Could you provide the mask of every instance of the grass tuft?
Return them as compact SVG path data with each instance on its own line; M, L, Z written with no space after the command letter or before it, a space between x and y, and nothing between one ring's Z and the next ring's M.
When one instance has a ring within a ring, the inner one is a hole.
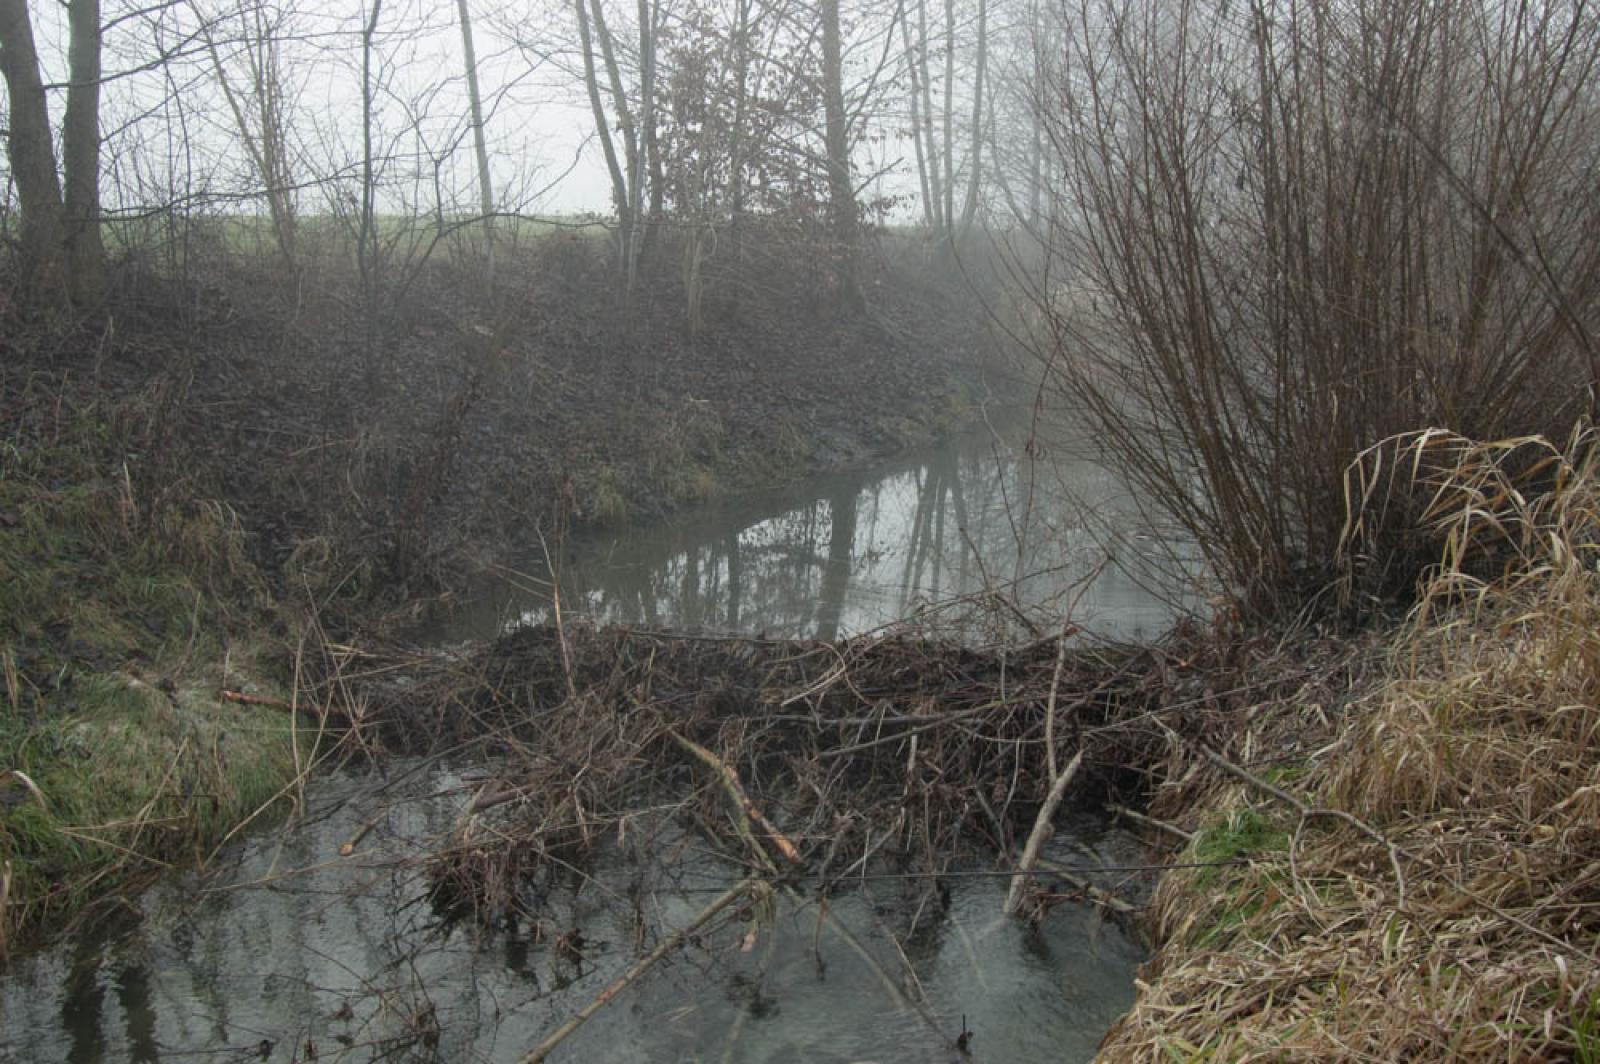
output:
M159 415L145 399L75 404L65 392L54 401L31 393L3 426L10 438L0 448L0 674L0 955L23 933L61 919L123 884L204 853L204 848L272 799L296 772L287 714L219 702L218 689L260 684L266 658L243 634L268 596L246 556L240 523L229 508L207 500L180 472L154 464L141 444ZM28 418L49 410L48 424Z
M1306 806L1350 813L1395 846L1408 884L1403 903L1383 845L1331 817L1302 822L1260 790L1225 784L1201 762L1189 783L1164 800L1195 804L1169 817L1203 825L1191 851L1202 860L1248 856L1245 865L1168 872L1155 898L1160 973L1105 1044L1106 1056L1119 1060L1205 1057L1337 1060L1452 1059L1596 1059L1600 973L1593 947L1600 938L1600 477L1594 434L1585 430L1562 448L1536 438L1481 444L1433 432L1389 443L1388 459L1414 471L1424 494L1422 533L1445 545L1414 612L1391 633L1375 676L1331 729L1318 711L1289 704L1254 713L1232 744L1243 750L1287 750L1309 764L1289 787ZM1256 844L1275 824L1291 833L1282 848Z

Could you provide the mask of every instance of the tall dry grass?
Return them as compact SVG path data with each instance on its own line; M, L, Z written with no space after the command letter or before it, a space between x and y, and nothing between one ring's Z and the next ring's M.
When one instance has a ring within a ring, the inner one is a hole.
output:
M1211 776L1186 792L1207 795L1186 817L1205 841L1245 814L1265 822L1238 866L1172 872L1158 892L1159 975L1105 1046L1110 1059L1165 1059L1165 1055L1318 1060L1600 1060L1600 591L1600 436L1591 429L1561 447L1532 437L1484 444L1440 433L1417 433L1366 454L1369 477L1380 453L1406 470L1387 492L1412 491L1444 549L1413 616L1390 638L1382 676L1328 735L1309 707L1287 705L1259 714L1234 744L1239 751L1292 751L1265 769L1309 806L1340 810L1360 819L1396 849L1406 886L1403 894L1382 844L1336 821L1308 822L1263 790Z
M1135 0L1131 4L1078 0L1051 30L1069 41L1039 92L1057 177L1044 261L1023 270L1032 309L1030 341L1064 407L1084 418L1106 454L1155 505L1187 526L1236 604L1257 616L1296 606L1335 577L1344 469L1362 450L1394 434L1431 425L1485 440L1537 433L1560 437L1589 406L1600 371L1600 197L1593 195L1592 160L1600 140L1600 96L1592 89L1600 52L1600 22L1586 5L1384 0L1354 5L1317 0ZM1386 593L1407 592L1430 557L1398 521L1369 531Z

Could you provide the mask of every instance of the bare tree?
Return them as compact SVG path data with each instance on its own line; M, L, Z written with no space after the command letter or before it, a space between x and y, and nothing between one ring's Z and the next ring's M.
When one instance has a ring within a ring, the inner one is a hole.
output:
M916 0L916 34L913 40L909 17L903 25L902 45L910 102L910 121L925 223L947 248L974 223L981 205L983 151L988 139L989 0L977 0L970 93L970 122L965 132L967 144L959 167L956 153L958 85L957 57L961 15L954 0L946 0L942 7L942 69L936 76L930 60L930 31L927 0ZM966 185L958 213L956 195L959 168L965 170ZM935 106L934 83L939 85L939 104Z
M825 120L825 152L829 201L830 227L837 267L839 295L844 308L857 313L864 303L857 275L858 209L851 177L849 132L843 95L842 48L839 0L820 0L822 48L822 89Z
M637 227L645 216L645 188L650 176L659 174L658 148L655 127L655 7L650 0L638 0L639 104L639 123L642 142L636 152L635 167L631 180L631 211ZM636 286L641 255L648 236L637 233L630 244L626 270L626 291L631 295ZM651 220L659 215L661 180L658 175L654 182L656 191L651 194Z
M73 302L84 307L99 302L104 290L104 254L99 192L101 50L99 0L71 0L67 7L69 30L69 80L62 132L62 164L58 174L44 90L30 17L24 0L0 1L0 71L4 74L13 109L9 153L23 219L22 253L36 292L63 289Z
M1040 349L1066 399L1141 493L1189 530L1242 612L1264 614L1334 580L1345 519L1346 469L1367 446L1425 425L1491 440L1535 432L1564 437L1600 383L1600 205L1589 177L1600 125L1592 84L1600 61L1600 26L1583 4L1515 5L1503 9L1392 0L1352 7L1325 0L1257 0L1242 8L1134 3L1106 13L1086 3L1075 17L1069 65L1055 72L1045 115L1055 169L1067 178L1051 209L1059 221L1034 296ZM1405 504L1372 519L1362 577L1373 592L1406 592L1436 551L1417 539Z
M961 231L970 229L978 210L984 138L984 95L987 72L988 0L978 0L976 47L976 66L972 94L972 111L968 160L968 185L960 223Z
M26 0L0 0L0 73L4 74L10 102L9 161L18 196L21 219L21 250L24 273L35 291L50 291L59 281L63 206L45 94Z
M618 156L597 73L594 33L585 0L573 0L586 91L590 104L597 138L600 143L611 182L613 207L617 214L619 230L620 257L625 259L632 232L631 199L627 190L628 186L622 163Z
M616 52L615 42L605 18L602 0L590 0L587 16L579 10L580 36L597 44L604 64L611 101L617 117L617 127L622 134L623 154L622 164L612 169L613 195L618 215L618 265L630 289L636 257L635 247L641 222L643 195L638 181L643 172L637 131ZM610 124L603 105L598 104L599 86L594 76L593 53L585 45L585 69L589 80L591 101L596 107L597 133L601 136L603 144L610 142ZM616 158L614 145L611 150L611 159Z
M478 67L468 0L457 0L458 15L463 47L465 75L468 89L470 113L478 175L480 201L484 238L484 252L487 272L492 276L494 267L494 238L493 217L495 206L486 141L479 83Z
M369 387L375 387L377 379L376 351L380 255L375 220L376 200L376 180L374 144L375 100L376 89L373 66L375 57L376 39L384 0L372 0L366 11L361 34L361 135L362 139L360 213L357 232L356 254L363 309L363 358Z
M283 263L292 270L296 267L296 217L293 169L290 164L288 105L281 60L285 12L270 14L259 0L239 10L238 38L247 69L244 87L235 86L225 64L212 22L202 15L200 28L217 82L266 198L274 239Z
M91 305L103 298L105 254L101 230L99 105L101 86L101 29L99 0L72 0L68 5L69 37L69 83L62 132L62 164L64 200L63 235L64 258L68 271L68 287L75 304Z

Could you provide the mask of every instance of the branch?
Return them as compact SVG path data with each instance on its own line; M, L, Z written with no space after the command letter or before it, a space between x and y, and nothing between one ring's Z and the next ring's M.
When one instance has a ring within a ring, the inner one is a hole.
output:
M765 834L786 860L792 864L801 864L802 860L797 847L760 811L745 791L735 770L709 750L669 730L667 734L684 749L717 772L724 789L733 803L751 823Z
M743 897L757 885L754 879L745 879L715 899L686 926L665 940L621 976L606 987L587 1005L520 1060L519 1064L540 1064L567 1038L602 1008L663 958L678 948L696 931L729 905Z
M1312 807L1286 791L1266 781L1229 761L1202 743L1198 748L1206 759L1229 774L1295 809L1303 822L1316 817L1326 817L1336 819L1348 824L1384 847L1388 853L1398 890L1397 908L1404 909L1406 900L1406 881L1400 864L1398 848L1384 835L1363 821L1344 811L1322 807Z
M1063 772L1053 779L1051 788L1036 818L1015 873L1012 878L1003 909L1005 915L1014 915L1020 906L1023 889L1029 873L1038 860L1039 851L1049 834L1054 815L1064 795L1065 790L1076 774L1082 763L1083 752L1080 748Z

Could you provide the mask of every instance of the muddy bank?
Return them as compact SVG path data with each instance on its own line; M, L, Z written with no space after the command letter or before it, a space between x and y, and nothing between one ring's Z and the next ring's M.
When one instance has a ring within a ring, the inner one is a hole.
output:
M129 471L161 481L172 464L215 471L219 496L241 514L257 562L274 574L290 565L350 597L379 593L397 602L438 588L441 578L554 530L648 518L723 493L767 485L888 455L973 422L980 402L1014 386L994 367L983 304L947 269L911 258L879 257L866 281L872 296L864 314L844 316L826 310L783 260L760 258L688 328L674 272L649 276L627 297L610 274L603 242L554 237L508 254L492 284L443 262L420 272L386 300L369 325L349 269L328 265L316 277L274 278L224 256L202 286L130 271L127 296L109 316L66 335L14 321L7 352L9 387L26 374L44 374L102 394L149 396L166 453L142 452Z

